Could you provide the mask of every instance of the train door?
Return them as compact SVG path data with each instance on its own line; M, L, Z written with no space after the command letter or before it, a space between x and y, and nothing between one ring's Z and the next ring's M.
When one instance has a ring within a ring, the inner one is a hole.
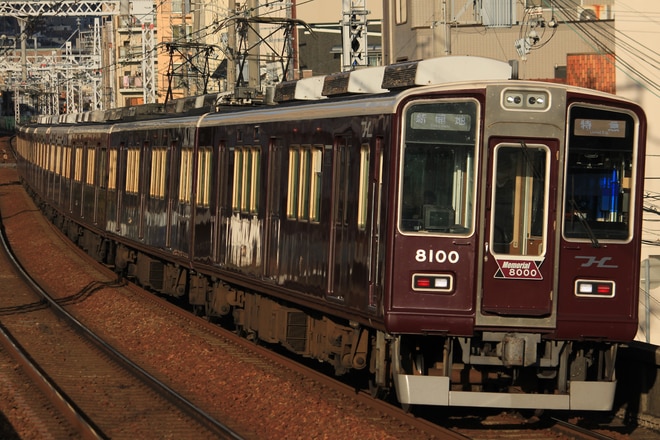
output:
M215 237L217 237L214 249L215 254L213 260L217 263L223 265L227 263L227 254L226 247L228 232L227 233L228 218L231 214L231 208L228 204L229 196L228 197L230 187L228 183L229 167L229 155L225 139L219 138L217 142L216 180L215 181L216 189L215 193L217 198L216 207Z
M366 301L371 275L369 268L369 254L372 245L368 219L369 213L369 181L371 154L370 143L356 144L352 137L339 137L335 141L333 164L332 212L331 220L328 296L339 299L353 306L362 306Z
M103 224L106 213L106 192L108 185L108 172L107 167L108 157L108 150L98 142L96 150L96 163L95 168L96 172L95 181L95 198L94 221L95 224Z
M555 293L553 289L554 282L555 205L548 202L550 194L556 191L557 169L556 159L558 146L556 141L491 139L489 144L490 170L490 190L488 196L485 235L485 254L483 270L483 288L481 294L481 314L523 317L546 317L552 314Z
M383 268L383 263L382 252L384 243L381 242L381 215L383 191L382 187L383 181L383 137L377 137L376 140L373 158L369 158L371 176L361 176L360 182L367 178L367 190L369 193L364 207L370 239L369 252L369 260L372 264L369 268L369 292L368 305L372 310L378 306L378 301L382 296L382 285L380 278ZM369 205L369 198L371 202Z
M218 174L217 165L217 149L213 145L212 129L200 130L198 146L194 160L196 173L195 178L194 221L193 234L193 258L205 261L211 259L216 240L216 208L215 204L217 199L216 192L217 186L214 182Z
M264 276L268 278L275 278L279 273L279 258L281 218L281 213L280 209L282 197L281 189L283 164L283 145L280 139L274 138L270 140L268 157L269 159L267 175L266 211L265 240L264 239L265 247Z
M348 247L350 247L348 217L348 205L350 189L350 168L352 151L351 144L352 139L348 137L344 137L335 139L334 155L333 160L332 217L330 236L329 278L328 289L328 296L344 300L348 287L348 274L349 264Z

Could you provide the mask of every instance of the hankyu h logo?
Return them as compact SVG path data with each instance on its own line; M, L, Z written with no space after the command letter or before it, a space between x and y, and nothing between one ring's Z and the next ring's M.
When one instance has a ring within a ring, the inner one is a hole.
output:
M608 265L607 262L611 260L611 257L603 257L599 259L593 256L576 256L575 258L579 260L587 260L580 266L586 268L590 267L607 268L618 268L618 265Z

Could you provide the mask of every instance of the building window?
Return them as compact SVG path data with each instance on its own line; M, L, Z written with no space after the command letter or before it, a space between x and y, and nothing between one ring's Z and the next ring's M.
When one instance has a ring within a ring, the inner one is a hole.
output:
M395 22L397 25L404 24L407 20L407 0L395 0Z

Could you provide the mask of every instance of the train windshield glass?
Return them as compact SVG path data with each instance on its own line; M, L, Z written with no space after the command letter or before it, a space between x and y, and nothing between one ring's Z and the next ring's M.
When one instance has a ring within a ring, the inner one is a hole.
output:
M597 246L600 239L621 240L628 240L630 236L631 186L633 179L633 155L635 150L634 121L631 114L576 105L571 107L569 121L568 154L564 203L564 236L568 238L587 239Z
M433 102L417 103L408 107L405 114L403 157L401 173L402 187L400 201L400 219L399 226L402 232L430 232L456 234L467 234L471 229L474 206L474 171L477 116L477 103L472 101L460 102Z

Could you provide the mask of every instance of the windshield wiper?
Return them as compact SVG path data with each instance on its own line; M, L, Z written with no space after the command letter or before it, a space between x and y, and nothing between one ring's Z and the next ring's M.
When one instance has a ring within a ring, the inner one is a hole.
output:
M599 242L597 238L590 227L587 220L584 218L585 216L583 212L579 208L575 200L571 198L570 202L573 209L577 214L577 216L580 222L585 229L592 243L592 247L599 248L600 246Z

